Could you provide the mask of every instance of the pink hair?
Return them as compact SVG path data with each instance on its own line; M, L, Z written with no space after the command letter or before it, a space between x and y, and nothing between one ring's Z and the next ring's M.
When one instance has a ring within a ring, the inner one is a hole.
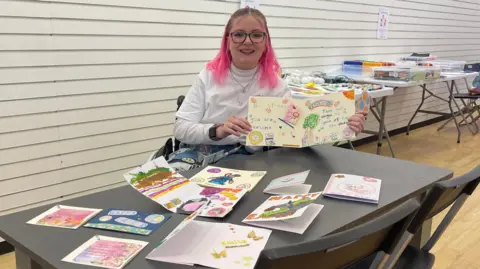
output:
M233 14L225 27L225 29L220 49L217 55L214 59L207 63L207 69L212 71L216 83L223 84L229 72L231 61L231 55L228 48L229 41L228 38L234 19L242 16L251 15L259 17L263 23L267 33L266 44L265 50L259 61L260 75L258 79L261 87L267 86L270 88L275 88L278 83L278 72L280 67L275 55L272 45L265 16L258 10L247 7L238 10Z

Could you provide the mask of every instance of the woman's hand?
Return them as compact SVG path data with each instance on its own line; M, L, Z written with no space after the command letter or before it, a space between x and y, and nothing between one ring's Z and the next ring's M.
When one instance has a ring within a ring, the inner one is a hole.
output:
M354 131L357 135L364 130L364 124L366 119L367 113L363 112L360 112L350 117L347 124L352 131Z
M250 123L244 118L243 117L231 116L221 127L217 128L217 137L222 138L222 139L230 135L240 136L243 134L247 135L252 130L251 127Z

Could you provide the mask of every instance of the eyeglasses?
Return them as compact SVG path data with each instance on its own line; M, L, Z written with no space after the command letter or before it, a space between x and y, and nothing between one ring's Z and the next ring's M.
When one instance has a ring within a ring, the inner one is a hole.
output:
M231 38L234 43L244 43L248 37L250 38L251 42L256 44L264 41L266 34L265 32L254 32L250 33L242 32L238 31L240 32L233 32L230 34Z

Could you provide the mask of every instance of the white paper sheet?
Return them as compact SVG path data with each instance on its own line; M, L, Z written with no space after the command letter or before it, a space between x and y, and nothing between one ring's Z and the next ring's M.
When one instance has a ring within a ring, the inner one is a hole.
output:
M380 197L381 183L382 181L379 179L361 176L345 174L332 174L323 192L324 196L340 199L348 200L371 203L378 203Z

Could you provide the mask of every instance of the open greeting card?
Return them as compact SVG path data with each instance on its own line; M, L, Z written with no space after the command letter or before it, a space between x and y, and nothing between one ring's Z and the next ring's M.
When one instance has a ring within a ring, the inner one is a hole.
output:
M254 146L308 147L313 145L331 143L351 139L355 137L355 133L347 126L348 118L355 114L355 92L352 90L306 99L300 99L273 97L251 97L249 101L248 116L248 120L252 126L252 130L247 137L247 145Z
M265 188L264 192L270 194L280 195L287 194L305 194L310 191L311 185L305 184L304 183L306 180L310 171L311 170L306 171L289 175L272 180L269 185Z
M90 208L76 207L60 205L56 205L38 216L27 222L29 224L61 228L76 229L81 226L101 211L103 209L94 209Z
M83 226L87 227L122 232L143 235L148 235L155 231L171 217L169 215L148 213L129 210L113 209L108 209L99 214L93 219Z
M208 206L199 215L206 217L216 217L221 218L225 216L232 210L234 206L245 194L247 190L239 188L222 188L202 187L184 177L169 166L166 160L162 157L160 157L132 170L124 175L125 178L130 185L144 195L160 204L171 212L183 214L190 214L208 202Z
M299 195L295 195L273 196L268 199L253 212L244 219L243 222L252 225L291 232L299 234L303 234L323 208L323 205L316 204L312 203L320 196L321 192Z
M191 181L203 186L220 187L247 189L250 192L265 175L267 171L250 171L231 169L224 168L212 166L208 166L200 172L195 175L191 178Z
M194 220L197 214L192 214L192 216L187 217L175 230L164 239L158 247L149 254L146 258L152 260L188 265L199 265L213 268L246 269L254 267L261 252L265 247L271 232L270 230L255 228L224 223L219 223L203 222Z
M61 261L72 263L97 267L116 269L121 269L137 255L148 243L141 241L124 239L102 236L94 236L63 259Z
M341 199L348 200L371 203L378 203L380 194L381 184L381 180L379 179L353 175L343 174L332 174L323 192L324 196Z

